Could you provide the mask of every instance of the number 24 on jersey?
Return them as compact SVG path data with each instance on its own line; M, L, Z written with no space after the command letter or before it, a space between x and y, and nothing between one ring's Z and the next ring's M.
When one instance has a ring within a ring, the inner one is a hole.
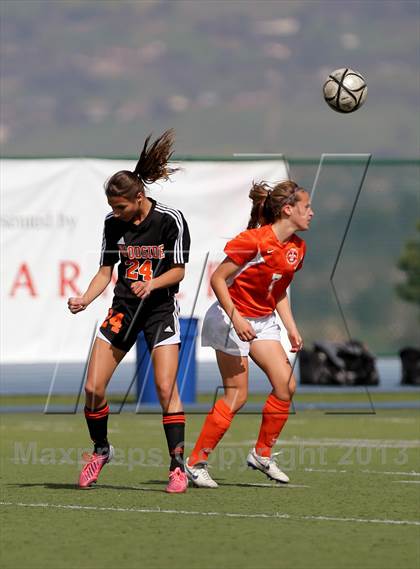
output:
M145 260L142 264L137 260L132 260L134 261L129 261L129 265L126 271L126 278L137 281L141 277L143 281L148 281L152 279L153 275L152 264L152 260Z

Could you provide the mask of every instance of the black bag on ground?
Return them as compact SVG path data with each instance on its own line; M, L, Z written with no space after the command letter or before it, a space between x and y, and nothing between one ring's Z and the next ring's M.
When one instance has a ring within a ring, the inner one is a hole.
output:
M337 360L332 361L328 353L323 350L316 349L312 350L302 349L299 354L300 384L311 385L342 385L345 383L344 362L341 362L339 366Z
M399 353L402 365L402 373L401 384L406 385L420 385L420 350L415 348L409 347L402 349Z
M353 341L342 343L325 342L315 342L313 351L303 349L300 353L300 383L316 385L378 385L379 379L374 357L361 342Z

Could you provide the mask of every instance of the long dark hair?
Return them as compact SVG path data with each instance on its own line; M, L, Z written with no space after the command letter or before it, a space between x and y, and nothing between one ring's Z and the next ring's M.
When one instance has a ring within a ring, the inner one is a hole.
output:
M253 182L252 189L250 190L249 197L253 203L247 229L252 229L264 225L272 223L277 219L281 217L282 208L286 205L294 206L299 200L298 192L307 191L291 180L283 181L272 186L264 181L257 183Z
M105 184L105 192L107 197L123 197L130 200L134 199L140 191L144 193L146 185L151 184L159 179L166 180L179 168L171 167L167 164L173 153L174 137L175 133L173 129L169 129L153 142L149 144L151 135L146 138L141 154L133 172L126 170L120 171L114 174Z

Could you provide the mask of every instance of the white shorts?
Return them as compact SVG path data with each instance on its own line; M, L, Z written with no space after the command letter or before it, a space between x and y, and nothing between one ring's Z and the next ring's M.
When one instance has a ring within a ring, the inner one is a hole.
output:
M250 349L251 342L240 340L232 324L230 319L217 301L207 311L203 322L201 338L201 342L202 346L209 346L228 354L236 356L248 356ZM253 341L264 340L272 340L281 341L281 330L274 312L267 316L254 318L248 317L246 318L251 324L254 329L257 336Z

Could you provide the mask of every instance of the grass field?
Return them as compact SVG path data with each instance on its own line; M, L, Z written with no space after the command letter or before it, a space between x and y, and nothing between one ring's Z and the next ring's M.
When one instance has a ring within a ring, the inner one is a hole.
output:
M138 415L127 413L110 417L110 438L117 450L117 460L104 468L97 489L82 491L75 489L81 453L90 447L82 415L9 414L1 417L2 452L1 469L3 483L0 509L2 516L1 530L2 568L108 568L256 568L396 568L415 569L420 565L419 536L420 461L419 456L420 423L418 412L413 410L378 411L375 415L329 415L316 410L299 412L291 416L276 450L283 452L277 458L291 478L290 486L276 486L261 474L245 468L246 455L258 431L258 415L239 415L212 458L212 474L221 486L216 490L189 489L186 495L168 495L164 492L167 475L165 443L159 415ZM204 419L202 415L189 416L187 427L187 447L191 447Z

